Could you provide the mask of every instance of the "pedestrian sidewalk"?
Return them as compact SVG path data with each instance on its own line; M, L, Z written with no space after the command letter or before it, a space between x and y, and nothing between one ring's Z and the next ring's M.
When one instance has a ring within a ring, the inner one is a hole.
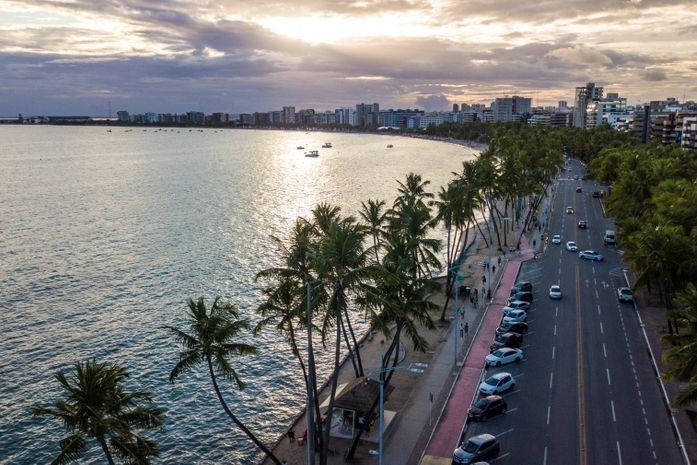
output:
M501 278L495 291L493 300L485 311L482 321L477 330L452 389L448 401L440 415L436 426L433 430L420 465L433 464L449 464L454 450L458 447L460 439L465 427L466 412L475 398L485 365L485 357L489 352L489 346L500 320L500 310L506 303L509 296L509 291L516 279L522 262L533 258L534 253L528 242L524 235L521 241L521 253L511 257L505 265Z

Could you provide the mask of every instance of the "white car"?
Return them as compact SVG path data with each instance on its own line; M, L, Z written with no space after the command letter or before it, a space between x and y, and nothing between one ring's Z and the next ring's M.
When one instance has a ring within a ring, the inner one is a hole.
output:
M561 290L559 285L552 285L549 291L549 295L551 299L561 299L562 295Z
M516 383L514 377L509 373L505 372L501 372L493 375L480 384L479 391L482 395L496 395L508 390L514 390Z
M556 244L557 245L561 244L561 237L559 234L555 234L557 235L554 235L551 241L552 244Z
M518 362L523 359L523 352L521 349L513 348L501 348L487 355L485 360L487 366L499 366L511 363Z
M633 302L633 297L631 289L626 287L622 287L622 288L617 289L618 300L621 302Z
M503 317L503 323L514 322L525 322L527 319L527 314L524 310L516 309L510 311L507 315Z
M595 251L591 250L587 250L585 251L579 252L579 257L585 259L587 259L593 261L603 261L604 259L602 255Z
M517 300L515 301L511 301L507 306L508 308L517 309L521 309L527 311L530 309L531 305L529 302Z
M573 214L574 212L574 210L572 206L567 206L566 209L566 213L569 214Z
M574 241L570 241L566 243L566 249L569 251L574 252L578 251L578 248L575 242Z

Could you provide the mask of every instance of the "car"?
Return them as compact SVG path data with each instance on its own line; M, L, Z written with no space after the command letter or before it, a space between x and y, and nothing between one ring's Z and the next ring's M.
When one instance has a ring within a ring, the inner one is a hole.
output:
M566 213L569 214L573 214L574 212L574 208L571 206L567 206L566 209Z
M459 446L454 452L452 462L454 464L469 464L473 465L473 462L483 459L493 458L498 456L500 451L500 445L496 437L488 433L484 433L470 438Z
M575 180L579 180L579 175L575 175L574 178Z
M633 302L633 297L631 289L626 287L622 287L622 288L617 289L618 300L621 302L629 302L629 303Z
M501 348L487 355L485 359L487 366L501 366L503 365L521 361L524 355L522 350L517 348Z
M479 388L479 392L484 395L499 394L506 391L514 389L516 383L514 378L510 373L504 372L500 372L493 375L480 384Z
M514 284L511 289L511 294L517 293L520 292L532 292L533 288L533 287L532 283L524 281L522 281Z
M561 299L562 295L561 290L559 285L552 285L549 291L549 295L551 299Z
M598 198L600 197L600 193L599 191L595 191L592 193L592 197L594 198Z
M561 244L561 236L557 234L555 235L554 235L551 241L552 244Z
M578 223L578 228L581 229L585 229L587 228L587 224L585 220L579 220Z
M508 314L503 317L503 322L523 322L527 320L527 312L517 309L519 310L511 310Z
M579 257L585 259L587 259L593 261L602 261L605 259L602 255L595 251L591 250L587 250L579 252Z
M519 348L522 344L523 340L523 336L520 334L512 332L514 333L506 333L496 336L493 343L490 346L490 353L500 348L507 347Z
M504 334L509 332L513 332L521 334L527 333L528 327L527 323L523 322L507 322L505 323L501 323L496 330L496 335Z
M523 301L527 302L532 303L533 299L533 295L532 292L526 291L522 291L524 292L519 292L515 294L508 299L509 304L515 301Z
M529 302L523 301L510 301L506 307L514 309L521 309L527 311L530 309L531 305Z
M490 395L477 400L472 407L468 410L467 414L469 421L478 421L486 419L502 413L505 413L507 409L507 404L503 397L496 395Z
M574 241L568 241L566 244L566 248L568 251L575 252L579 249Z
M580 186L576 188L575 192L578 193L582 193L582 186L581 188Z
M505 316L517 315L513 312L518 312L516 311L521 310L527 313L527 311L526 309L522 309L512 308L507 306L502 308L502 315Z

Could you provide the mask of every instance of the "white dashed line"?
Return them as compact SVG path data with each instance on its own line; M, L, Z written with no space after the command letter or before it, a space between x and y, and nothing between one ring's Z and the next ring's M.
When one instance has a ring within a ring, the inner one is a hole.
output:
M543 461L543 465L546 465L547 463L547 447L545 447L544 450Z
M614 405L614 403L611 399L611 406L613 422L616 422L616 417Z
M596 299L599 299L599 295L597 289L596 289L595 293Z
M622 465L622 458L619 441L616 442L617 446L617 450L619 465Z
M557 332L557 327L555 323L554 327L554 331L553 333L555 337Z
M601 309L600 305L597 305L597 309L598 315L601 315Z
M601 334L604 334L603 327L603 325L601 321L600 324L600 330Z
M611 385L611 381L610 376L609 368L606 368L606 372L607 376L608 385Z
M553 373L550 373L549 388L550 389L552 389L553 383Z
M604 343L602 343L603 353L605 358L607 358L607 356L606 347Z
M547 415L547 425L551 424L550 423L551 407L552 406L548 406Z
M555 346L553 346L552 351L552 359L555 359Z

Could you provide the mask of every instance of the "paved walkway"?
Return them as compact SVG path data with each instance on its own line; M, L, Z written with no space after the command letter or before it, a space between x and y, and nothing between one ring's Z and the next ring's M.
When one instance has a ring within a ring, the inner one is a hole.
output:
M521 253L516 255L507 262L491 303L488 307L464 360L463 364L446 405L431 436L421 463L422 465L431 464L450 463L453 451L457 448L465 426L466 412L477 395L478 386L481 381L485 363L485 357L489 352L489 348L496 329L500 321L501 309L506 304L511 286L515 282L522 262L532 258L534 254L524 236L521 241Z

